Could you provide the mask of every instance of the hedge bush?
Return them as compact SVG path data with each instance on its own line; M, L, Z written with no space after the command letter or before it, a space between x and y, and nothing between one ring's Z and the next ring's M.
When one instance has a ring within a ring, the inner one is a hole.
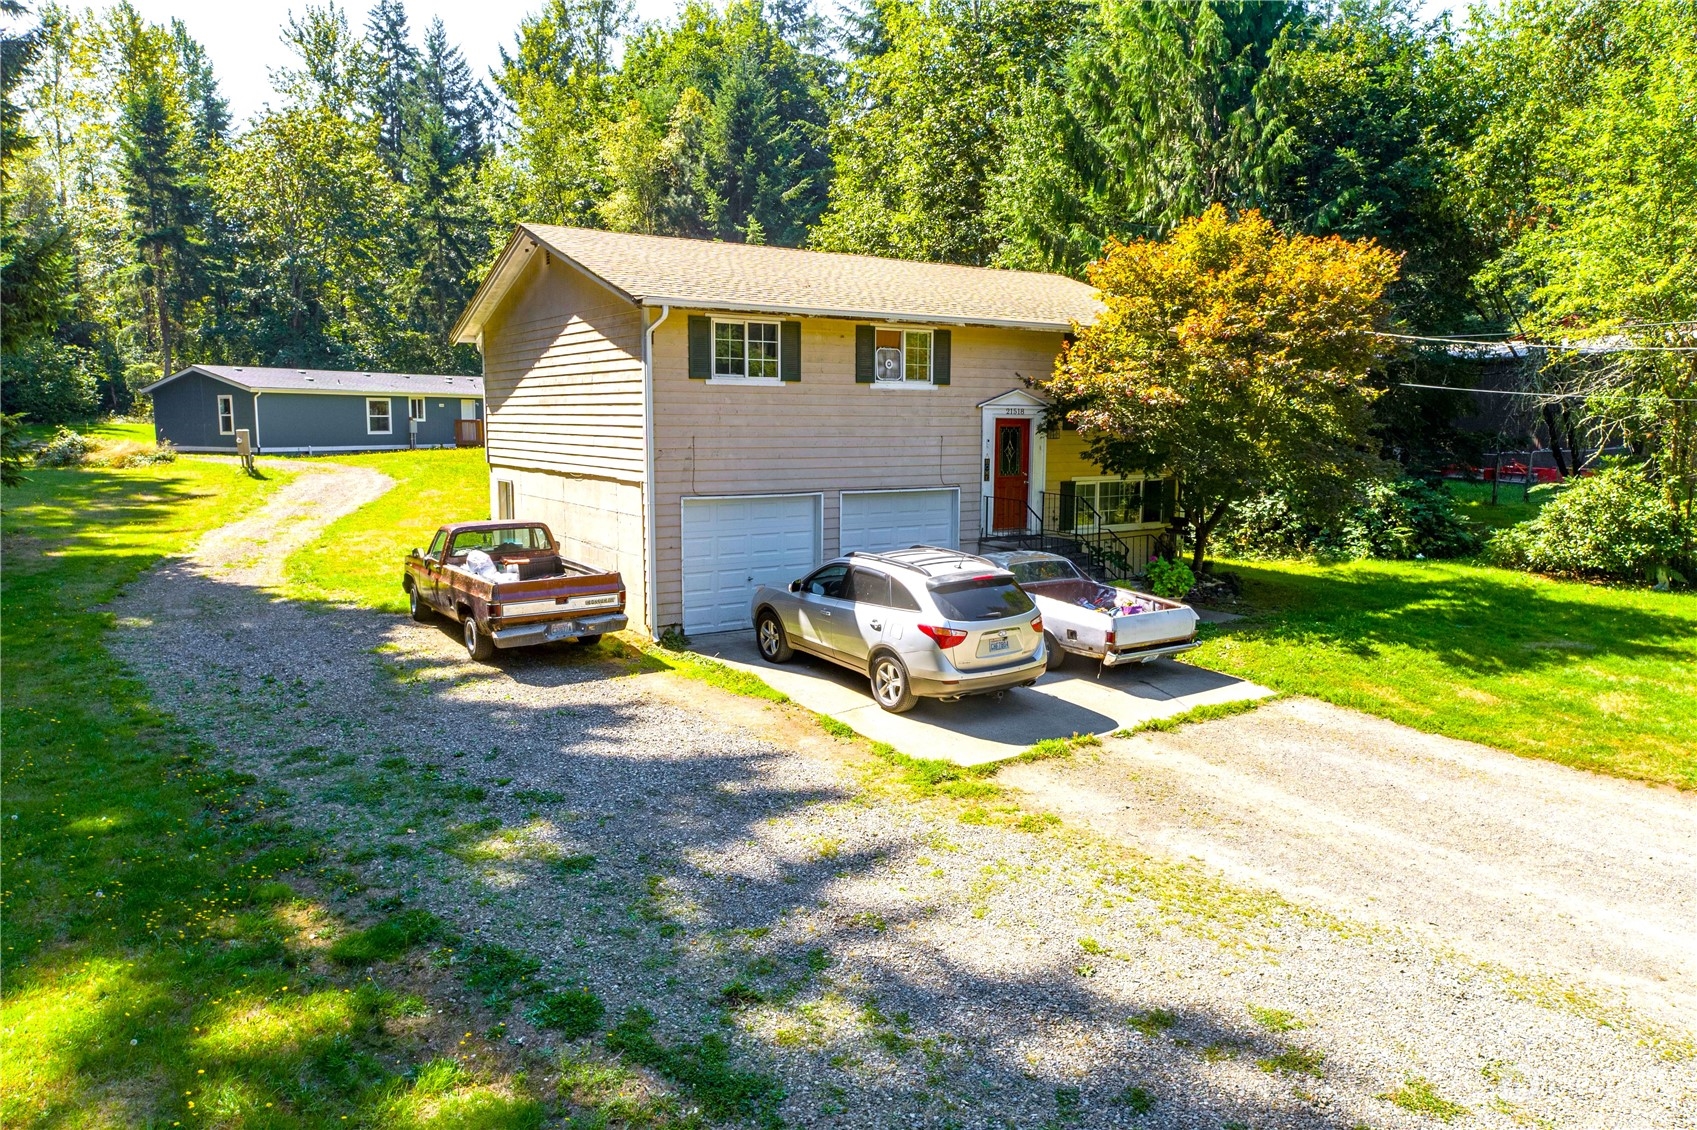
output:
M1408 478L1364 484L1358 503L1340 515L1326 518L1304 513L1279 492L1266 494L1235 506L1225 530L1215 535L1214 545L1225 555L1248 557L1322 556L1326 557L1404 559L1416 557L1458 557L1478 552L1482 543L1465 519L1457 514L1448 491L1421 480Z
M1548 502L1534 519L1498 532L1488 546L1487 556L1496 564L1559 576L1623 580L1655 579L1658 570L1683 564L1684 541L1679 516L1656 485L1649 482L1638 468L1617 466L1577 480Z

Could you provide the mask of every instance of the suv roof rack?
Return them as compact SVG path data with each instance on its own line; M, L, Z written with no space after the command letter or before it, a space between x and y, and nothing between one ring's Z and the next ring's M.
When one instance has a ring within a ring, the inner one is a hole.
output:
M851 558L865 559L888 565L912 569L924 573L924 568L919 564L872 551L851 551L844 556Z
M920 572L929 578L935 576L935 568L946 565L963 566L974 564L1005 572L1001 567L981 556L964 551L923 544L917 544L907 548L881 552L851 551L847 556L910 569Z
M969 553L963 550L952 549L924 544L916 544L909 547L907 552L918 551L929 551L937 555L943 560L965 562L977 562L995 567L994 563L981 555ZM939 560L935 558L930 560L934 561Z

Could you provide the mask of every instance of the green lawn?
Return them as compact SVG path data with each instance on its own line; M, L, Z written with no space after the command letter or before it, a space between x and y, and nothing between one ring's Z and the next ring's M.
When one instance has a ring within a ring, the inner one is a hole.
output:
M326 965L313 938L346 931L339 914L302 892L335 882L331 864L275 817L247 780L209 769L193 741L153 708L105 647L113 616L100 607L157 561L257 504L288 476L252 480L231 465L189 459L135 470L38 470L4 497L3 670L6 752L0 813L4 835L4 991L0 998L0 1126L173 1126L535 1125L542 1109L498 1080L416 1062L416 1042L390 1034L402 1017L442 1007Z
M1490 483L1450 480L1445 484L1456 504L1457 512L1487 530L1492 531L1530 519L1563 488L1555 484L1534 485L1528 496L1521 484L1505 483L1499 485L1496 504L1491 501L1492 489Z
M1246 620L1209 633L1203 647L1188 656L1200 665L1242 676L1284 692L1307 694L1418 728L1598 772L1697 789L1697 596L1561 582L1467 563L1366 561L1329 565L1295 562L1223 562L1245 580L1244 600L1257 612Z
M400 584L404 558L411 549L425 546L440 524L489 518L488 473L483 450L470 448L336 456L334 463L372 467L394 479L397 485L379 500L330 525L318 539L291 556L287 564L287 592L300 598L352 603L394 612L406 610Z
M89 437L109 442L128 441L146 444L153 444L156 438L153 421L149 420L105 420L91 423L71 425L72 430ZM37 424L24 425L23 432L26 437L36 440L47 440L57 431L57 427Z

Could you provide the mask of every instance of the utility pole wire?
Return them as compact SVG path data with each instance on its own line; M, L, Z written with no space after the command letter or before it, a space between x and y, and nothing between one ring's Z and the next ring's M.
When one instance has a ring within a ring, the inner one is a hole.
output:
M1473 339L1461 339L1399 334L1381 331L1366 331L1373 336L1415 342L1424 342L1448 345L1500 346L1544 349L1556 352L1578 352L1583 350L1583 346L1542 342L1514 341L1488 341ZM1656 352L1697 353L1697 346L1662 346L1626 344L1599 348L1594 351L1599 354L1626 352Z
M1476 388L1406 382L1396 382L1398 387L1499 395L1532 397L1545 399L1586 398L1594 396L1619 399L1646 400L1673 403L1697 403L1697 398L1668 398L1651 395L1637 395L1624 397L1608 392L1597 393L1575 392L1549 392Z

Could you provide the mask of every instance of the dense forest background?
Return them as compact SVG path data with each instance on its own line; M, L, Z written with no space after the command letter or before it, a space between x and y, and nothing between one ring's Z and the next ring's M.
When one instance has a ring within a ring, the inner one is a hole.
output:
M627 0L549 0L519 26L494 73L474 74L440 25L412 27L402 0L381 0L366 14L308 4L280 30L296 61L272 76L276 98L249 122L234 122L219 92L218 67L184 24L150 25L125 3L99 11L1 1L13 29L4 38L3 341L6 410L49 421L129 409L140 385L191 362L475 372L478 358L446 335L513 222L549 222L1081 274L1108 239L1160 234L1214 202L1261 210L1286 231L1374 237L1404 256L1394 306L1412 334L1609 327L1696 317L1697 6L1688 0L1523 0L1475 10L1466 27L1417 19L1412 2L1145 2L1126 0L860 0L823 14L805 0L735 0L723 9L691 0L666 22L634 24Z

